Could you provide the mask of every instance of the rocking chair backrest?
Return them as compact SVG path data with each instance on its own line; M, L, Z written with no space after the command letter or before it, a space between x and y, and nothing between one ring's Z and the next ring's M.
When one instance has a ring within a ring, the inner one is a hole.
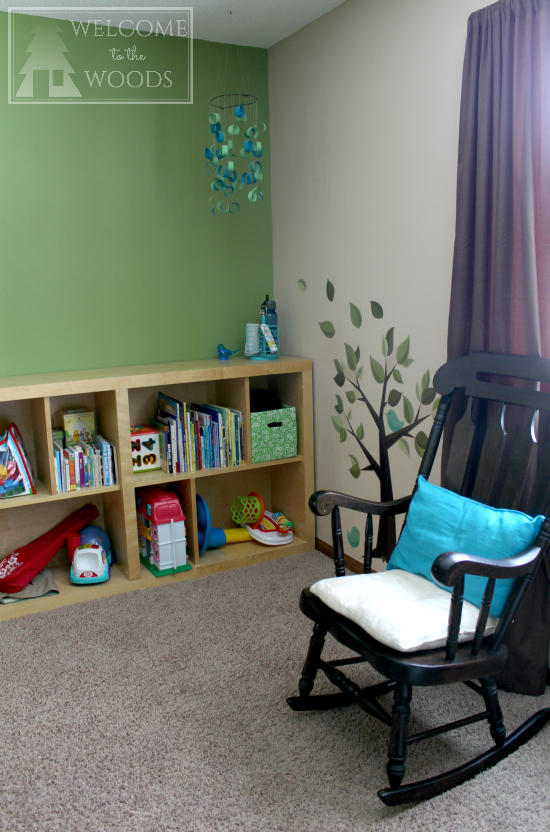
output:
M548 534L550 491L550 445L546 412L550 410L550 394L536 389L541 383L550 385L550 360L541 358L475 353L445 364L434 376L434 388L442 397L420 470L419 475L429 476L446 418L453 399L462 395L463 414L455 426L442 484L447 489L494 507L521 510L530 515L545 514L546 521L534 545L540 548L540 557L530 570L516 584L493 638L491 650L498 648L526 591L546 546ZM462 606L463 582L453 588L446 657L453 659L456 651ZM483 636L495 580L489 579L481 608L471 655L476 655Z
M536 389L537 382L550 384L550 360L530 357L475 353L445 364L434 376L434 389L444 397L463 388L464 413L455 426L443 482L445 488L491 506L521 510L533 516L546 513L550 500L550 446L546 411L550 411L550 394ZM527 389L525 379L531 388Z

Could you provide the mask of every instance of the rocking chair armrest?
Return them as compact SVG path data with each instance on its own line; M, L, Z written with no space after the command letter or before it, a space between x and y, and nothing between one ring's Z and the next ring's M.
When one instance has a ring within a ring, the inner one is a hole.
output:
M311 511L318 516L324 516L330 514L336 506L359 511L367 514L379 516L393 516L407 512L413 495L402 498L385 502L375 502L332 491L317 491L309 498L309 506Z
M498 560L469 555L457 552L447 552L438 556L432 565L431 571L434 579L439 583L446 586L454 586L460 582L466 574L470 574L495 579L508 579L520 577L528 573L532 568L541 550L539 546L531 546L516 555Z

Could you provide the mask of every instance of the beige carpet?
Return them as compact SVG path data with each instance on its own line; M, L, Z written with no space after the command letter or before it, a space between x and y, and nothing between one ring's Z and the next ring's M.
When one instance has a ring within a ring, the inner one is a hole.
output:
M376 798L376 790L384 785L388 729L354 707L326 713L295 714L285 706L285 696L295 692L311 628L296 606L301 587L332 573L327 558L314 552L198 580L114 597L5 622L0 627L0 664L4 681L0 722L0 831L5 832L106 832L162 832L166 830L242 832L361 832L365 830L513 832L546 832L550 827L550 732L548 728L497 767L445 795L421 804L389 810ZM485 725L477 725L412 746L408 774L416 780L439 768L452 767L490 744ZM465 714L480 705L477 695L464 688L418 691L413 699L413 732ZM509 731L550 700L502 694L502 703ZM377 679L364 665L356 672L360 682ZM318 690L331 690L324 678Z

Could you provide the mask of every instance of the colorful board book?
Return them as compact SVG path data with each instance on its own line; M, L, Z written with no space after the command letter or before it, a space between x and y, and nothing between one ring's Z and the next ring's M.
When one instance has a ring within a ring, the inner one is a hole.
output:
M161 469L161 460L159 430L155 427L148 425L135 425L131 427L131 442L133 469L135 473Z
M88 443L93 443L96 437L95 416L94 412L85 407L78 407L74 408L64 408L59 411L64 435L64 444L66 448L75 445L80 441Z

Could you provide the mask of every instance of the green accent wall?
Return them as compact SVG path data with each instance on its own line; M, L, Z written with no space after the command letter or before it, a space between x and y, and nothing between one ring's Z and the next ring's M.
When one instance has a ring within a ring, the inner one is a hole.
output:
M262 135L264 203L252 205L245 189L237 193L241 211L234 215L213 217L210 206L212 172L205 170L204 148L211 143L208 119L210 98L224 92L251 92L259 97L259 118L268 124L267 51L194 40L194 104L8 104L7 13L0 13L0 188L0 271L2 330L0 376L216 357L219 341L233 349L243 345L245 322L258 320L260 303L273 289L269 133ZM181 38L161 37L161 48L181 50ZM251 89L242 90L242 62ZM106 49L99 39L96 49Z

